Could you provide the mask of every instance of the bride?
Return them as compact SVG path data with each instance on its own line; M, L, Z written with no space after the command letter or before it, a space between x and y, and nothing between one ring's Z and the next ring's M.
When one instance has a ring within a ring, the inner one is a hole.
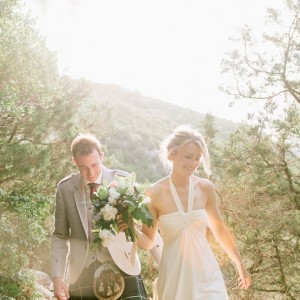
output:
M219 266L206 238L206 229L208 225L215 237L235 264L239 274L238 287L246 289L251 285L251 278L243 262L231 236L223 221L217 206L215 188L210 180L193 175L202 162L206 174L210 175L210 159L206 144L200 133L186 126L178 128L162 142L160 154L162 161L171 163L172 169L168 176L151 185L146 192L151 199L149 206L154 220L154 226L150 228L143 228L143 232L154 242L157 230L159 229L163 242L162 256L160 261L158 275L153 287L153 300L180 300L184 299L195 300L223 300L228 299L226 288Z

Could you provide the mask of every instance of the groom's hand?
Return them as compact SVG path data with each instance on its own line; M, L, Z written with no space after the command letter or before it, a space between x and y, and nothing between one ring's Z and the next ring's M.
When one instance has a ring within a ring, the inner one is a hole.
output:
M53 279L54 297L55 297L59 300L65 300L70 298L69 293L68 285L67 285L61 277L56 277Z

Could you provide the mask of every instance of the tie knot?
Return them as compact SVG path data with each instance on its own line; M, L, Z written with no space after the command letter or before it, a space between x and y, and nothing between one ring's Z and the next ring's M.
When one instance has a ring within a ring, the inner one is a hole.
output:
M90 188L90 197L91 199L93 195L96 191L97 193L97 190L99 186L99 184L97 183L88 183L88 184Z

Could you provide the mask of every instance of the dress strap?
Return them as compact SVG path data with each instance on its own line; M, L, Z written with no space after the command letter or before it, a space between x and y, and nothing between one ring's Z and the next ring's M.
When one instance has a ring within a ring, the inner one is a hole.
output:
M169 180L170 190L179 212L184 212L181 201L178 195L175 187L171 179L171 176L169 176ZM194 191L194 190L191 177L189 178L189 182L188 201L188 212L192 211L193 207Z
M189 187L188 202L188 212L191 212L193 209L194 193L194 188L193 183L191 177L189 179Z

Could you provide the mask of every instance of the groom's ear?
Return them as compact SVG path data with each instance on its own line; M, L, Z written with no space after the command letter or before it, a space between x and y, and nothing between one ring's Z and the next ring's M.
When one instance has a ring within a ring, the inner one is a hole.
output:
M72 157L72 161L77 167L77 163L75 157Z
M99 155L100 157L102 163L104 159L104 152L100 151L102 152L99 152Z

